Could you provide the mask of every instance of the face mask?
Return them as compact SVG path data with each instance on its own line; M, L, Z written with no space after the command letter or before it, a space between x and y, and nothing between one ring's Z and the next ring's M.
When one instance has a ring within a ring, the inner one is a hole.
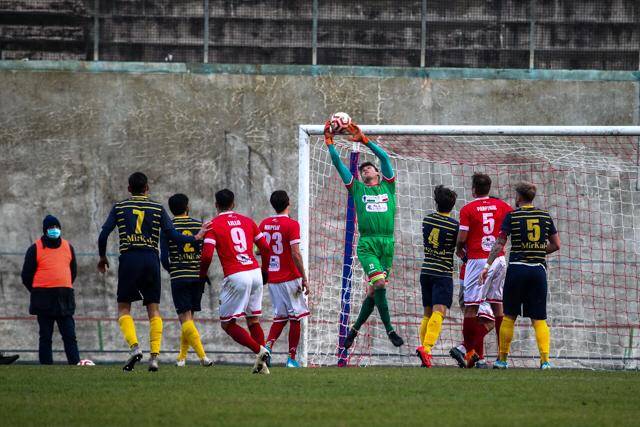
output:
M61 234L61 230L58 228L50 228L52 229L48 229L46 234L48 238L53 239L57 239L59 238Z

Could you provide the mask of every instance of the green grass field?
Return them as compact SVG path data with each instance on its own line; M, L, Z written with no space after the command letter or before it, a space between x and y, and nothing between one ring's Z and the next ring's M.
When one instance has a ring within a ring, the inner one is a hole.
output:
M196 365L181 369L164 365L156 375L140 369L131 373L123 373L118 366L77 367L12 365L0 367L0 424L7 426L33 425L38 426L121 426L125 425L146 426L210 425L225 426L293 426L320 425L337 426L364 425L368 426L399 425L531 426L640 425L640 372L602 372L567 370L539 371L535 370L485 371L478 370L401 368L330 368L289 370L274 367L270 376L251 375L249 367L222 366L206 369Z

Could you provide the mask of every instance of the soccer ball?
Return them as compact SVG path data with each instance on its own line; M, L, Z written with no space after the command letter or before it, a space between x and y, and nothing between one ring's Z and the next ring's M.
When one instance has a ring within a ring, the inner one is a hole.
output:
M77 364L77 366L95 366L95 364L93 361L86 359L82 359L84 360L80 360Z
M333 133L342 133L346 131L348 126L352 123L350 116L346 113L342 112L338 112L333 114L330 120L330 126Z

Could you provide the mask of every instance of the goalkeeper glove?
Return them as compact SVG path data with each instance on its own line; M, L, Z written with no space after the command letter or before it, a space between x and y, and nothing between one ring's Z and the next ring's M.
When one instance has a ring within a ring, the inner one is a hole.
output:
M358 142L365 144L366 144L370 141L369 140L360 129L355 122L353 122L347 127L347 131L353 136L350 139L351 141Z
M325 124L324 131L324 135L325 143L328 147L329 146L334 144L333 136L333 133L331 129L330 121L326 121Z

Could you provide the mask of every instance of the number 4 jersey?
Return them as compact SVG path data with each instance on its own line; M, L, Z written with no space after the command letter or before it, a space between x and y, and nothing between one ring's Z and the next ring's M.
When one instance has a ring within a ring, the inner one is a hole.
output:
M268 283L281 283L297 279L302 277L294 263L291 248L291 246L300 243L300 226L298 222L290 218L286 215L277 215L264 219L259 226L260 231L263 232L269 243L269 253L265 260L268 261Z
M502 223L505 217L512 209L510 205L500 199L492 197L482 197L474 200L464 206L460 212L460 231L467 231L468 233L466 244L467 256L468 259L484 259L488 258L491 249L499 234ZM503 256L504 250L498 255Z
M226 211L213 218L209 229L204 238L200 271L200 277L205 278L216 247L225 278L235 273L256 269L260 267L253 253L254 242L262 250L268 250L268 246L264 236L260 231L254 221L247 217L231 211Z

